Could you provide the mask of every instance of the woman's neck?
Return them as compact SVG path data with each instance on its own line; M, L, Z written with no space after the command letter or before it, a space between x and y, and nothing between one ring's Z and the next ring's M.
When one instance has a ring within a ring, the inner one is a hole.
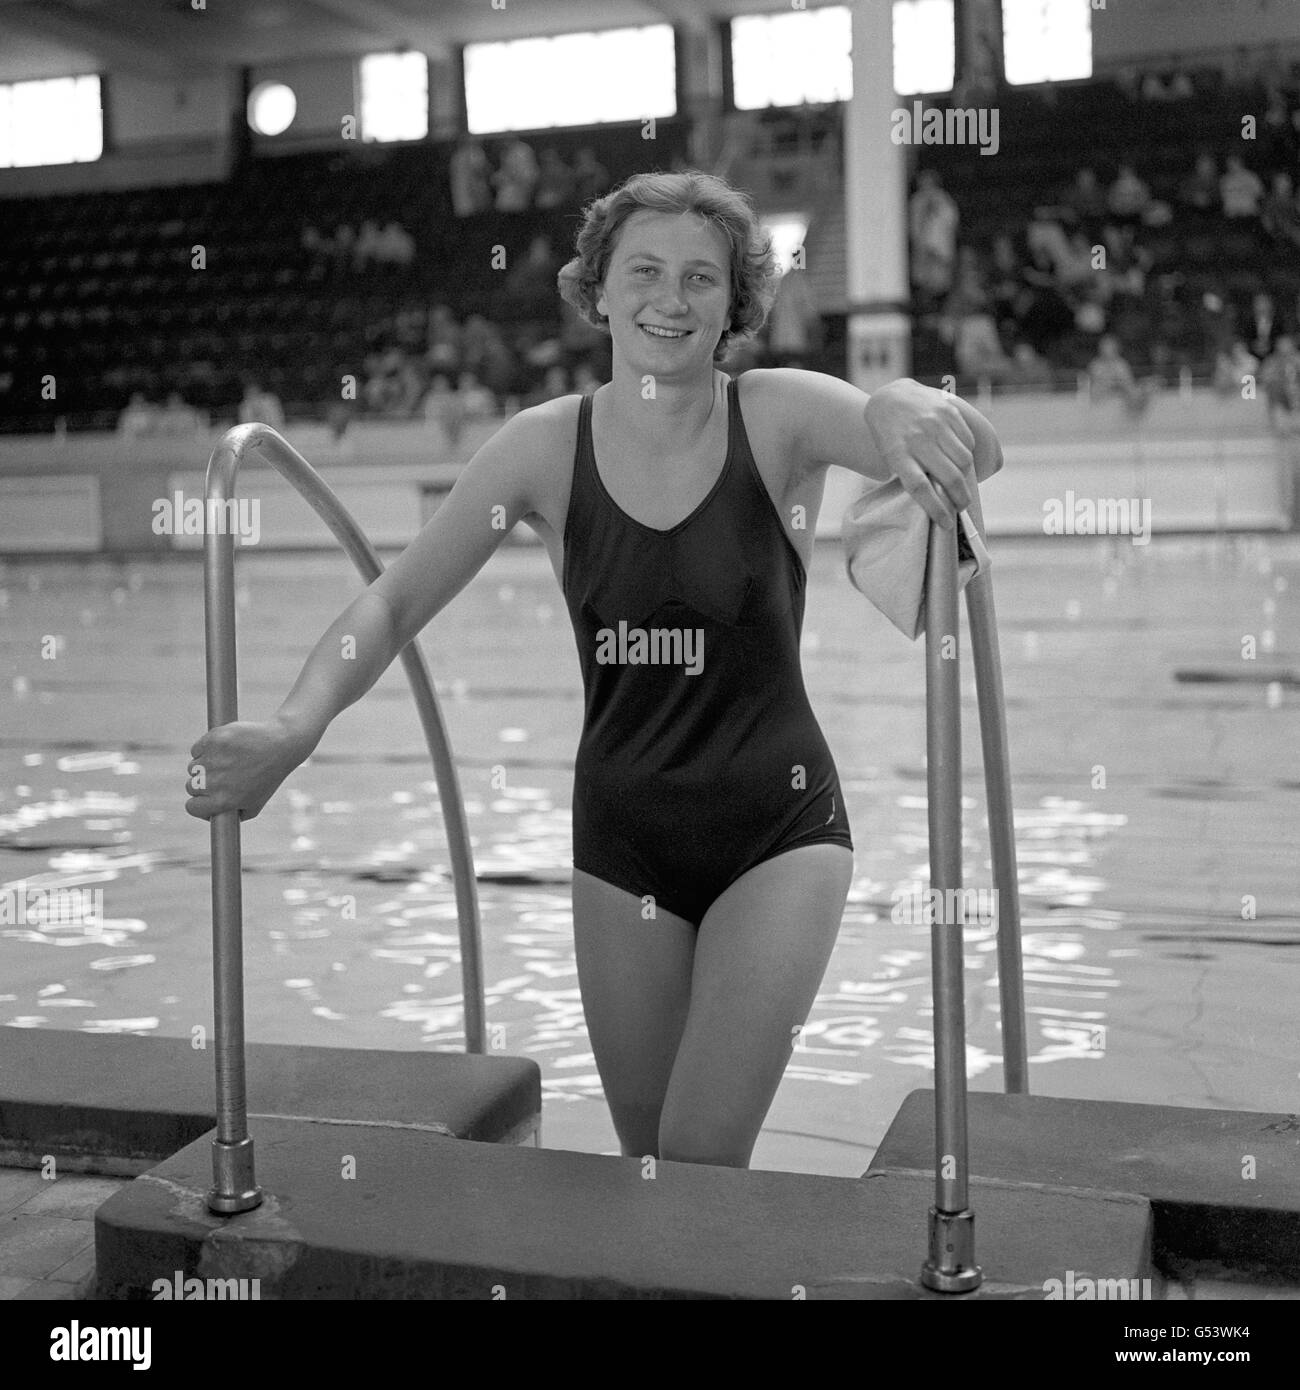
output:
M603 412L619 432L634 442L643 441L657 452L669 454L694 445L707 429L725 387L726 375L715 368L705 377L679 382L638 376L628 370L621 373L616 362L612 380L600 389Z

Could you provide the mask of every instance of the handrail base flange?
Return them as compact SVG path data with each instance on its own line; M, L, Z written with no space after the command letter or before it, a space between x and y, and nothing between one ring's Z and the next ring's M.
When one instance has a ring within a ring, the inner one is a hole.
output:
M254 1180L253 1139L249 1137L232 1143L216 1139L212 1140L214 1184L207 1194L206 1204L209 1210L218 1215L234 1215L254 1209L262 1203L264 1193Z
M946 1212L932 1206L929 1211L930 1227L930 1254L921 1271L920 1280L924 1287L941 1293L966 1293L978 1288L983 1280L982 1269L974 1263L974 1213L969 1209L959 1212Z

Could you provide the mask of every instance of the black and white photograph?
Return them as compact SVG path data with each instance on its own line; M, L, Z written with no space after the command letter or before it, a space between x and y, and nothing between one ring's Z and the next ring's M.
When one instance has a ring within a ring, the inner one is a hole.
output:
M1070 1327L1029 1311L976 1314L1043 1370L1143 1363L1283 1368L1283 1306L1300 1291L1300 0L0 0L0 1302L48 1305L5 1326L25 1367L77 1361L185 1375L199 1336L290 1338L306 1371L343 1372L328 1338L367 1337L373 1316L229 1304L842 1301L912 1305L898 1332L929 1334L933 1304L1091 1303Z

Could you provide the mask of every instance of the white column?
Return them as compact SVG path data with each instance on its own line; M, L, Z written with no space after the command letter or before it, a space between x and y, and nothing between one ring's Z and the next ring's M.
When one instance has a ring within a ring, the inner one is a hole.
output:
M891 141L892 112L900 105L893 88L892 0L853 0L852 15L853 94L845 113L845 164L848 374L850 380L867 392L910 372L910 333L907 228L907 163L905 147Z

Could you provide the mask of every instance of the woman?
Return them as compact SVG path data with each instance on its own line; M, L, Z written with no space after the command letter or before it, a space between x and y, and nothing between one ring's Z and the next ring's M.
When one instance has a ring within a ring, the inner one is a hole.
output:
M573 905L578 972L591 1043L624 1154L745 1167L835 942L852 872L851 838L834 766L805 696L798 658L806 574L827 467L835 462L880 482L896 473L921 506L947 527L970 499L965 478L976 449L998 448L987 422L963 401L899 381L871 398L841 380L792 368L750 372L734 383L717 366L732 341L756 333L770 304L778 272L748 200L715 176L689 172L639 175L587 208L574 259L560 273L562 295L613 338L613 379L590 396L566 396L518 413L478 450L427 527L324 635L274 719L219 727L193 746L207 783L186 805L199 818L235 808L251 818L315 747L334 716L361 697L408 642L469 582L515 524L526 520L544 541L575 625L586 695L585 724L575 764ZM340 659L344 636L355 638L355 659Z

